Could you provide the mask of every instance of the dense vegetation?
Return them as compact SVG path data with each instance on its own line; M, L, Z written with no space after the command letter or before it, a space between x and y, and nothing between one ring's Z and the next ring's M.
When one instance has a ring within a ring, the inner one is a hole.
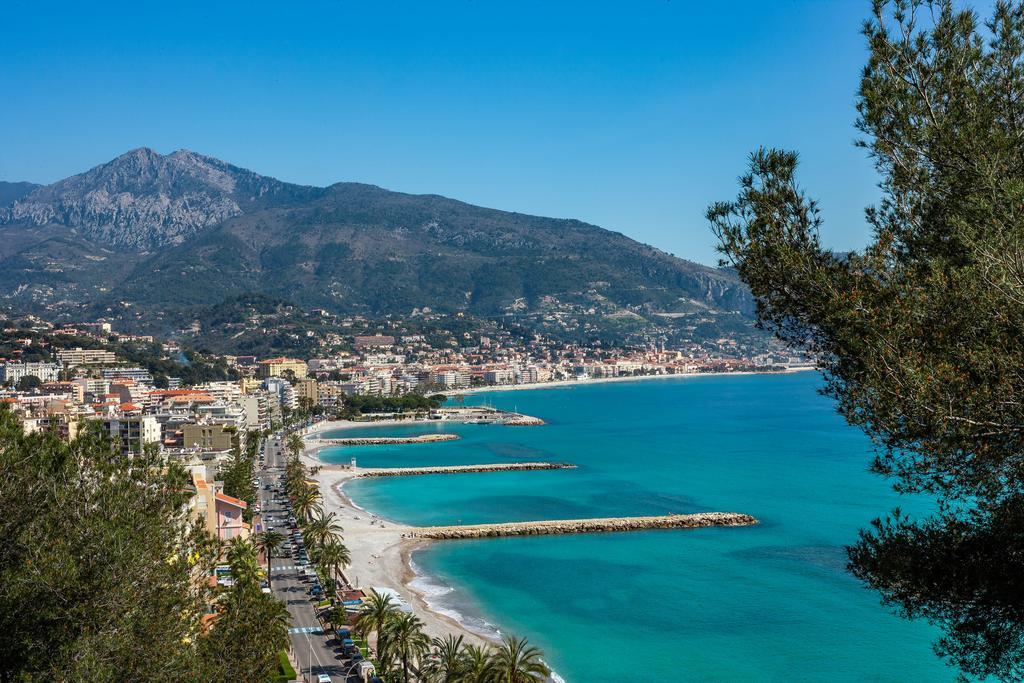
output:
M229 458L221 468L219 478L224 482L224 493L246 502L248 506L244 515L246 521L251 522L253 514L253 508L258 498L258 487L253 483L256 473L256 462L262 434L255 431L246 432L245 444L240 444L237 436L233 437L233 447Z
M723 251L755 295L760 322L789 342L817 354L827 381L826 390L849 422L864 429L878 448L873 470L892 479L898 491L924 493L937 500L937 512L925 519L911 519L896 511L864 532L850 551L850 569L904 616L927 619L943 629L936 651L968 676L1024 679L1024 532L1024 326L1024 97L1024 9L1020 3L999 2L985 27L971 11L958 11L946 0L932 5L901 1L877 4L865 31L871 53L860 86L858 127L881 176L882 201L866 213L875 238L863 252L838 256L820 246L818 208L796 185L797 156L777 149L754 153L737 200L713 205L708 215L721 239Z
M343 416L348 418L365 413L390 413L425 412L439 408L447 398L443 395L424 396L419 394L411 393L400 396L392 397L386 397L367 395L359 395L347 396L344 401Z
M287 613L281 603L260 591L252 545L239 541L227 551L235 583L230 589L213 590L205 579L221 551L200 524L192 522L186 505L191 494L185 470L150 451L127 458L91 428L70 444L47 434L24 434L13 415L0 411L0 530L3 540L0 551L0 679L18 681L41 680L112 681L129 677L141 681L268 680L278 670L277 654L287 641ZM202 617L210 603L216 606L214 619L205 630Z

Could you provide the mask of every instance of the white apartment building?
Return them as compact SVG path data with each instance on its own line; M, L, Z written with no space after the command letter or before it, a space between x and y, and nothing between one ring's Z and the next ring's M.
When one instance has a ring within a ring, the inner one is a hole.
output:
M56 363L31 362L27 363L9 362L0 365L0 383L10 382L15 384L25 377L34 376L44 382L50 382L57 381L61 366Z
M447 371L440 371L432 372L430 376L431 381L447 389L453 389L469 387L471 374L468 370L451 370Z
M488 384L501 385L511 384L515 382L515 373L513 369L509 368L497 368L484 372L483 380Z
M268 405L268 399L266 395L262 394L256 395L247 395L242 398L239 404L245 415L246 431L259 430L266 429L269 425L269 417L270 413Z
M246 426L246 412L239 406L219 401L210 404L198 405L195 409L195 414L198 421L205 424L219 424L233 427L239 431L244 431Z
M119 417L103 419L101 423L105 432L115 442L120 444L122 453L141 453L147 444L159 443L161 436L161 429L156 417L149 415L140 415L132 416L127 415Z
M195 387L196 390L208 394L218 400L228 403L240 404L244 394L239 383L232 381L219 381L217 382L209 382Z
M104 350L84 349L78 347L74 349L63 349L56 352L61 363L72 367L82 365L89 365L112 364L116 362L116 358L113 352Z

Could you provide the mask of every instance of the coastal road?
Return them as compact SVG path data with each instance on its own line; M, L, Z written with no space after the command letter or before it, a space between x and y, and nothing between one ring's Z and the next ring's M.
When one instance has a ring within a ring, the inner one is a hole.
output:
M315 683L319 674L327 674L335 682L346 682L346 674L353 669L353 663L340 654L340 644L322 631L312 603L306 591L309 584L304 581L300 564L290 553L283 557L274 557L271 561L271 585L274 595L285 603L291 617L290 637L293 655L299 666L301 679ZM282 482L283 470L287 455L283 445L272 436L266 443L265 463L267 470L260 470L260 495L263 520L271 516L270 527L287 535L288 531L287 517L289 513L285 505L272 502L275 496L284 497L265 488L267 484L276 486ZM354 683L360 679L354 675L348 680Z

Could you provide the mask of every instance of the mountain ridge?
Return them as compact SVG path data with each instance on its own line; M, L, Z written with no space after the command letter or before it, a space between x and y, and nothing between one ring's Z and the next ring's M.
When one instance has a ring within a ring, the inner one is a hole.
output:
M287 183L185 149L162 155L148 148L137 148L86 171L45 186L0 184L0 197L9 197L0 212L0 294L14 305L108 308L120 301L160 314L250 292L261 292L337 312L406 313L415 308L492 315L541 310L554 304L608 313L627 311L639 314L752 311L751 295L731 272L680 259L628 236L574 219L551 218L481 207L437 194L413 195L362 183L340 182L322 188Z

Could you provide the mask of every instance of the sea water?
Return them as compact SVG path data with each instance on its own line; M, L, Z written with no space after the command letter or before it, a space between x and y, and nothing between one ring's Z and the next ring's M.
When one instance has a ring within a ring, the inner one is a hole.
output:
M879 597L846 573L844 545L854 542L859 529L897 505L924 512L928 503L895 495L885 480L866 471L872 452L866 437L835 414L832 402L817 393L821 380L814 372L785 375L706 376L470 395L465 404L488 404L544 418L540 428L423 423L349 431L345 434L408 435L442 430L460 435L460 441L394 446L347 447L324 452L325 460L346 461L355 456L363 466L419 466L544 460L573 462L578 469L355 480L345 488L358 504L388 518L415 525L473 523L718 511L750 513L762 522L754 527L468 540L435 543L413 557L434 605L464 619L472 627L522 635L544 650L546 660L566 681L948 681L955 676L930 650L938 632L924 623L903 621L879 604Z

